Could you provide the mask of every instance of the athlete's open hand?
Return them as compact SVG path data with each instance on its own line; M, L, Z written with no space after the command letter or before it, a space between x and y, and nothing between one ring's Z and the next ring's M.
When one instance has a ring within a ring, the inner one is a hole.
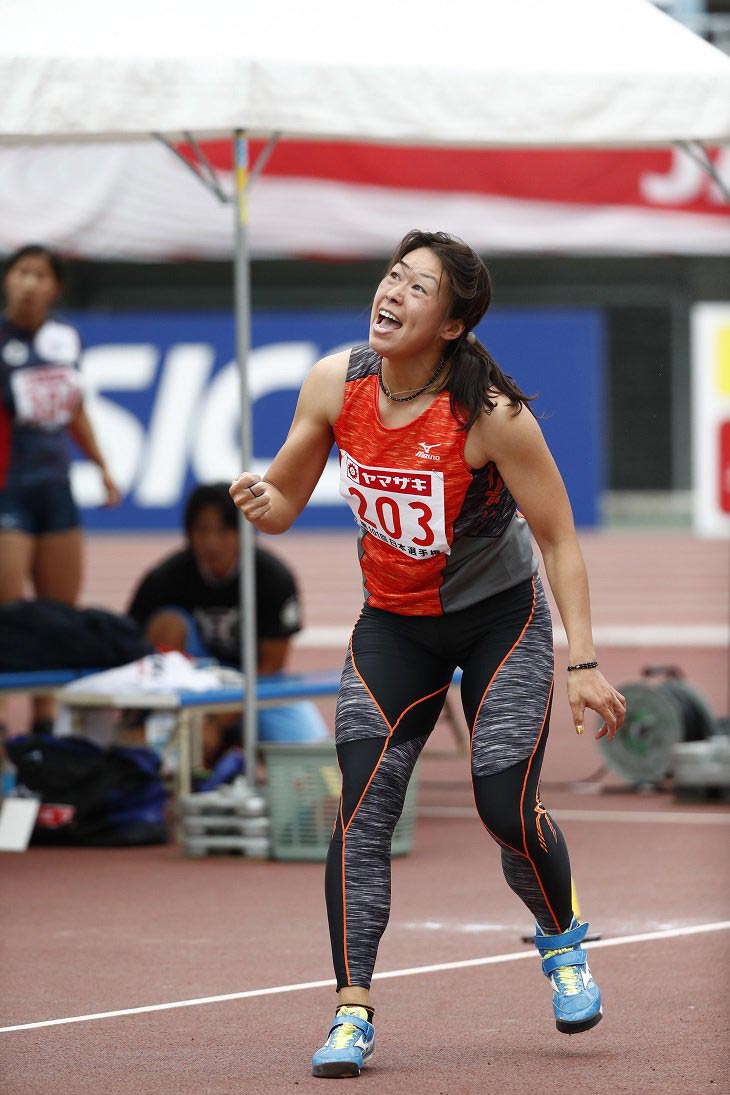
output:
M110 508L120 504L122 496L121 492L115 481L105 468L101 471L102 480L106 495L103 505Z
M255 523L267 514L271 508L271 498L268 492L266 483L257 475L251 472L244 472L232 482L229 492L236 506L250 522Z
M596 740L607 735L609 742L621 728L626 712L626 701L623 695L610 685L598 669L582 669L568 673L567 691L576 730L580 735L583 731L583 722L586 707L595 711L605 720L595 735Z

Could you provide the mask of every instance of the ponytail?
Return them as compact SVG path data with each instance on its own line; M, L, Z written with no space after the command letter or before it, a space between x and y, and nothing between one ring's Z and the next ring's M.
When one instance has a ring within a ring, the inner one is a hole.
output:
M449 391L452 413L461 423L461 429L468 431L482 412L491 413L497 405L489 393L496 390L507 396L515 415L519 413L524 405L528 406L536 398L523 392L512 377L504 373L488 351L472 332L467 332L457 339L450 357L452 366L443 388Z

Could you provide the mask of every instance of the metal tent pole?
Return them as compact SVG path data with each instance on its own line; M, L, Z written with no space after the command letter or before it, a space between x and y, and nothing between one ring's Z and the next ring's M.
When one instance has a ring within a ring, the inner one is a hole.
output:
M700 141L679 141L679 145L690 158L701 167L703 171L715 184L723 202L730 202L730 184L722 177L705 144Z
M249 184L248 141L242 129L234 132L235 212L234 285L234 308L236 339L236 353L240 382L240 425L241 469L249 470L252 463L252 414L248 378L248 362L250 350L250 271L248 237L248 188ZM256 785L256 757L258 740L256 699L257 679L256 593L254 529L239 513L240 541L240 617L243 671L245 682L245 696L243 730L244 753L246 760L246 782L251 786Z
M235 215L234 274L234 315L236 342L236 358L239 370L241 419L240 424L241 470L249 470L252 464L252 417L248 378L248 362L250 351L250 271L248 237L248 195L250 186L262 172L280 137L278 131L272 134L258 156L255 164L249 169L248 141L243 130L234 131L233 144L234 172L234 193L227 193L207 155L192 133L186 131L184 136L189 147L187 156L168 138L159 133L153 134L219 201L232 204ZM258 742L256 697L257 683L257 644L255 558L255 540L252 526L240 515L240 634L242 649L242 669L247 686L244 707L244 745L247 762L246 782L253 786L256 782L256 754Z

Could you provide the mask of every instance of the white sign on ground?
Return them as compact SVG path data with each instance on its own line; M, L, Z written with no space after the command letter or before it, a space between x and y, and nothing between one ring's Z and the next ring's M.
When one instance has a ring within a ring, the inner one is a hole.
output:
M0 851L24 852L28 847L40 806L40 800L35 798L7 797L2 803L0 810Z

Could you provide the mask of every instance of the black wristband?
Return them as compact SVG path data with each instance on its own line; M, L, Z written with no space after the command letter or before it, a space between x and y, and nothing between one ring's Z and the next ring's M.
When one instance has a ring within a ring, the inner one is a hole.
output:
M598 661L594 660L595 661L590 661L567 666L567 671L569 672L577 670L589 669L593 669L598 667Z

